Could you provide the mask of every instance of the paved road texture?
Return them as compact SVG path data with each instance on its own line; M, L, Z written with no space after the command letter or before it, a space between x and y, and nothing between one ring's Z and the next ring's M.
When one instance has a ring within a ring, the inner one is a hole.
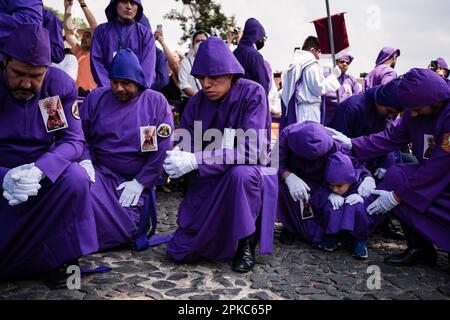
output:
M396 300L450 300L450 275L447 254L439 253L438 266L434 267L419 266L398 268L385 265L381 262L387 255L398 252L406 247L404 242L385 240L376 235L369 243L369 258L366 262L354 259L348 251L342 248L332 253L326 253L299 241L290 246L280 243L278 239L282 225L276 224L274 250L273 255L258 255L257 262L253 272L245 274L234 273L231 269L231 261L209 262L202 262L187 264L174 264L165 253L166 245L161 245L142 252L134 252L126 248L92 255L81 259L80 264L87 267L107 266L112 267L112 272L90 275L82 279L80 290L63 289L51 290L41 281L29 281L0 284L0 300L20 299L79 300L130 299L164 300L168 299L209 300L225 299L236 300L379 300L391 299ZM179 192L166 193L158 192L159 221L158 234L167 234L176 229L176 214L181 197Z

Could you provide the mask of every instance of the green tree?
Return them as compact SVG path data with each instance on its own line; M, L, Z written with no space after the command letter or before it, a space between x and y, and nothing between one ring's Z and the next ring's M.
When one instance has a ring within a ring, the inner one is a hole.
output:
M178 11L173 9L163 17L166 19L179 21L183 34L178 44L182 44L191 38L192 34L197 30L204 30L213 35L226 39L228 30L231 27L236 28L236 22L234 15L228 17L222 12L222 8L220 4L216 4L213 0L181 0L183 2L183 11ZM180 0L174 0L177 2Z

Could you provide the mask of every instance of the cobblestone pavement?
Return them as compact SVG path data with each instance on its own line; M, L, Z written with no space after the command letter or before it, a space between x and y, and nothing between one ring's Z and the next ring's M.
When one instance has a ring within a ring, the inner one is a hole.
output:
M358 300L363 299L397 299L450 300L450 272L446 254L440 253L437 267L410 267L398 268L385 265L381 262L385 256L405 248L401 242L382 241L378 236L369 243L369 260L364 262L356 260L345 250L341 249L333 253L325 253L304 243L296 242L290 246L282 244L278 241L281 225L276 225L274 251L272 255L259 255L253 273L243 274L236 273L231 270L230 261L214 262L204 262L178 265L172 262L165 253L166 244L140 252L134 252L124 249L92 255L81 259L81 265L91 267L103 265L113 267L112 272L91 275L83 279L80 290L49 290L42 281L31 281L0 284L0 299L84 299L88 300L107 299L189 299L193 300L216 299L295 299L299 300L346 299ZM175 229L177 208L181 199L177 191L169 194L158 193L159 211L159 219L158 234L167 234ZM367 266L378 265L382 273L381 289L367 289L367 280L371 274L367 273Z

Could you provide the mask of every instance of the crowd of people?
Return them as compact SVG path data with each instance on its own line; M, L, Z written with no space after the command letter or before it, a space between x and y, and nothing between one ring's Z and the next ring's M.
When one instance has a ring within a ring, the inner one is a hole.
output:
M346 247L356 259L367 259L369 236L381 229L387 236L406 239L408 249L385 259L385 263L393 265L436 264L437 250L450 251L450 98L449 69L443 57L433 60L427 68L414 68L399 77L394 69L401 50L387 47L381 50L373 69L361 84L347 71L355 57L347 53L338 55L335 68L325 73L319 63L321 53L319 39L310 35L294 52L292 60L280 79L260 52L268 40L263 25L255 18L248 19L241 33L231 30L227 42L201 29L192 34L190 51L185 55L168 48L161 26L153 32L140 0L111 0L105 11L108 22L98 25L85 0L78 0L90 27L85 29L74 29L72 13L73 0L66 0L63 24L52 13L43 9L42 1L0 0L0 179L2 186L0 205L0 281L33 278L47 275L49 283L65 285L67 265L75 264L81 256L130 244L136 249L144 249L153 244L168 242L167 253L174 262L182 263L200 260L232 259L232 270L249 273L255 265L256 247L263 254L272 254L276 219L284 226L279 241L292 245L298 239L327 252ZM182 181L185 188L184 198L179 207L176 232L163 239L149 236L149 223L157 215L155 187L170 181ZM278 122L280 130L276 145L271 145L272 122ZM240 139L240 132L257 134L253 137ZM212 149L211 142L218 132L220 137Z

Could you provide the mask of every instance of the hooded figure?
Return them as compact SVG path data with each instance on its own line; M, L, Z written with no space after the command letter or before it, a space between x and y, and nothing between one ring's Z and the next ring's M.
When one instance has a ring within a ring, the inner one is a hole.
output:
M365 208L365 201L358 193L358 188L364 177L369 175L368 171L363 167L357 165L355 166L350 157L341 152L337 152L329 156L326 167L325 176L325 181L315 194L311 197L311 205L317 214L321 227L324 233L324 239L318 247L327 251L333 251L337 246L337 239L349 234L356 243L353 243L354 255L359 258L367 258L367 249L366 244L368 237L370 220ZM334 202L333 197L340 199L341 201ZM361 246L363 249L361 253Z
M246 21L242 37L237 48L233 53L245 71L245 78L256 82L263 86L267 94L269 93L271 79L266 69L263 56L258 52L264 44L266 33L259 21L254 18L251 18Z
M89 185L84 171L75 161L81 155L84 141L81 125L77 112L77 89L74 81L62 71L51 67L47 69L41 86L26 99L16 93L9 82L9 65L14 63L18 67L17 61L39 71L51 64L51 53L48 31L38 24L28 24L16 29L2 49L2 53L7 59L6 71L0 75L0 179L3 183L3 196L0 201L0 280L29 278L47 273L66 263L71 263L83 255L91 253L98 249L95 225L89 194ZM57 131L47 132L45 119L40 110L40 99L59 96L61 102L59 112L63 113L68 126ZM36 195L20 201L10 187L14 183L11 177L15 170L17 179L22 174L33 177L41 186ZM29 163L28 171L17 170L18 167ZM65 284L67 276L64 269ZM13 199L7 196L12 193ZM39 173L36 177L33 172Z
M419 164L401 164L390 167L383 181L378 187L378 197L368 208L369 213L376 214L381 214L389 211L401 221L408 241L408 250L400 255L387 258L386 263L401 265L421 263L436 263L436 254L432 244L446 251L450 252L450 127L450 89L445 80L432 70L424 69L412 69L402 77L398 84L398 93L400 104L407 109L401 119L383 132L366 137L352 139L353 151L360 160L367 160L398 149L405 144L412 143L413 151L418 157ZM430 157L426 155L429 145L429 138L434 138L435 147Z
M95 173L90 175L92 201L97 227L99 247L102 251L138 240L141 226L146 226L148 221L144 221L144 209L146 203L154 204L155 200L151 192L162 173L162 165L166 151L172 149L171 135L173 128L173 119L170 107L162 95L150 89L138 59L131 49L122 49L116 54L109 71L109 79L131 80L139 89L137 93L127 101L118 101L112 88L97 88L89 94L81 109L81 116L86 142L81 161L87 172L92 169ZM147 140L151 140L150 148L143 148ZM131 192L134 185L140 192ZM127 203L127 196L135 198ZM142 232L146 233L146 228Z
M254 253L256 242L260 242L259 253L271 253L275 218L277 186L275 174L266 174L267 168L256 154L267 152L270 145L270 136L271 120L265 91L259 84L242 78L244 70L225 43L217 37L211 37L201 44L192 70L192 75L205 81L211 81L209 77L219 77L233 75L231 86L223 96L212 101L203 90L190 99L182 117L180 128L186 130L195 138L194 132L203 134L211 128L223 133L222 147L217 146L212 152L206 139L202 144L194 143L194 139L179 144L184 150L188 149L196 153L178 151L171 153L165 162L166 172L170 172L170 163L175 155L186 156L195 162L190 174L191 180L186 196L180 206L178 214L178 228L167 249L169 256L177 262L183 262L201 259L226 259L234 257L233 270L244 272L252 269L255 262ZM234 143L234 136L242 130L256 133L256 141L243 143ZM198 127L200 120L202 127Z
M339 151L346 153L340 143L334 141L322 125L312 121L306 121L299 124L294 124L287 127L281 132L279 140L279 166L280 190L279 195L277 217L282 223L284 228L280 240L286 243L291 243L296 237L300 237L302 240L311 244L318 244L322 239L323 233L323 229L320 223L318 212L311 217L303 219L301 209L300 201L309 200L305 196L300 198L296 196L291 184L290 179L301 180L301 183L306 184L309 189L310 198L313 198L325 180L325 176L328 160L331 155ZM352 158L355 164L355 169L361 170L361 180L371 175L362 170L362 166L356 160Z
M385 85L381 85L370 89L365 93L356 95L341 103L338 107L333 119L329 125L347 136L351 138L355 138L381 132L385 130L390 120L388 117L392 118L403 111L404 109L400 103L398 89L398 83L401 79L396 79ZM381 157L365 162L366 168L374 174L378 168L387 169L395 163L401 163L401 157L398 150Z
M392 63L388 63L389 60L394 57L397 58L400 56L400 50L398 49L388 47L384 47L380 52L377 58L375 68L369 73L365 79L363 87L363 91L366 91L371 88L379 85L386 84L397 77L396 71L394 70L396 59Z
M354 77L346 72L341 74L337 79L341 85L339 89L339 98L341 103L350 97L357 94L361 92L361 88L355 77ZM337 106L338 106L336 92L330 92L324 97L325 101L325 119L324 124L329 125L335 113ZM347 66L351 64L354 59L352 55L348 54L344 54L337 59L338 65L340 61L346 62ZM325 78L331 73L325 73Z
M112 0L105 11L108 22L97 26L93 34L91 53L91 67L93 76L96 82L99 87L109 86L108 70L114 57L120 49L129 48L135 53L139 60L143 71L150 86L155 78L156 54L154 37L151 28L140 23L143 15L143 8L140 0L132 0L137 7L137 12L135 18L124 23L118 15L117 10L118 0Z

